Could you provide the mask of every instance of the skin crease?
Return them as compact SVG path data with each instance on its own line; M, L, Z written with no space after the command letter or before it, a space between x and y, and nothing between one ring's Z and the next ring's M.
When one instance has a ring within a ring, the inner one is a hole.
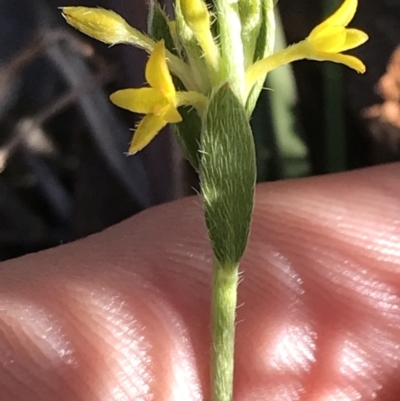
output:
M0 267L0 400L15 401L81 400L88 401L209 401L208 363L210 344L209 328L211 255L203 222L200 198L192 197L147 211L103 232L64 246L2 263ZM257 188L256 208L249 247L242 265L242 280L239 291L234 401L339 401L372 400L397 401L400 397L400 163L348 173L262 185Z

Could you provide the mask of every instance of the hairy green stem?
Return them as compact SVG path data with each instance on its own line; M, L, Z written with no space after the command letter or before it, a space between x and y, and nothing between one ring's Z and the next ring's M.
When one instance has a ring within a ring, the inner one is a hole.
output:
M215 259L213 268L212 313L212 355L211 378L211 401L232 401L233 397L234 348L235 332L235 323L237 299L238 271L238 264L222 265Z

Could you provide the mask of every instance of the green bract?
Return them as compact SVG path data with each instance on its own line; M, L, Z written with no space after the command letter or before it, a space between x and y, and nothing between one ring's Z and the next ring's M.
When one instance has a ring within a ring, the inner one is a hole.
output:
M206 221L214 253L219 263L233 265L239 263L246 247L253 205L254 191L256 177L254 140L245 110L229 85L225 84L212 93L205 115L203 129L201 137L201 152L200 175Z

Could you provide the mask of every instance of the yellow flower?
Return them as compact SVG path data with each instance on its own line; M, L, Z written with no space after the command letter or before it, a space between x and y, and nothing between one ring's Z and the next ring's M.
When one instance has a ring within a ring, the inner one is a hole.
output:
M355 15L358 4L358 0L345 0L341 7L331 16L322 23L312 30L305 42L309 47L309 53L306 58L321 61L327 60L344 64L360 73L364 73L366 69L364 64L358 58L340 53L357 47L368 41L368 35L360 30L346 28Z
M176 91L166 62L164 42L162 41L157 43L147 63L145 71L145 76L150 88L126 89L117 91L110 96L111 101L116 105L122 108L138 113L146 114L137 127L134 137L129 149L129 154L133 154L145 147L157 134L163 127L169 123L175 123L180 122L182 118L177 109L176 100Z
M358 4L358 0L345 0L336 12L312 30L308 37L302 41L255 63L246 71L246 78L247 90L249 91L256 81L272 70L280 66L297 60L306 59L321 61L329 61L344 64L360 73L364 73L366 69L362 61L353 56L342 54L342 52L358 47L368 40L368 35L361 30L346 28L354 17Z
M150 87L119 90L110 96L111 101L116 105L127 110L137 113L146 114L137 127L128 152L130 154L134 154L144 148L159 132L164 127L169 123L177 123L183 120L177 109L178 106L185 105L194 105L199 111L204 108L206 100L205 96L195 92L176 92L171 75L169 71L165 55L165 50L164 41L160 41L155 45L154 50L150 56L145 69L145 77Z

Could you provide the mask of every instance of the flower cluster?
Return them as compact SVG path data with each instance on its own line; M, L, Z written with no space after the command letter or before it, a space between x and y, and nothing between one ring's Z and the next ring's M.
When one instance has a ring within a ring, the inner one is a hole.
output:
M346 28L354 17L358 4L358 0L345 0L336 12L312 30L306 39L283 50L259 59L257 52L262 54L269 53L267 40L258 40L263 33L262 24L266 24L266 10L255 6L251 0L242 0L242 9L235 9L232 5L222 11L218 8L218 0L216 9L219 37L217 41L213 33L210 13L204 0L176 0L176 22L167 24L170 28L169 36L173 39L175 48L165 49L164 41L157 42L129 26L119 15L107 10L82 7L63 7L63 15L68 23L85 33L108 44L128 43L142 48L151 53L146 68L146 79L150 87L135 89L123 89L111 95L111 101L118 106L136 113L145 114L136 131L128 153L133 154L145 147L167 123L181 123L182 117L178 110L180 106L194 106L201 118L207 105L207 100L213 89L228 82L244 107L257 82L264 79L269 71L296 60L306 59L322 61L330 61L344 64L360 73L365 72L365 66L358 58L342 53L361 45L369 38L361 30ZM170 71L180 80L186 89L185 91L176 91ZM257 49L257 42L264 43L265 49ZM252 110L247 111L250 116Z

